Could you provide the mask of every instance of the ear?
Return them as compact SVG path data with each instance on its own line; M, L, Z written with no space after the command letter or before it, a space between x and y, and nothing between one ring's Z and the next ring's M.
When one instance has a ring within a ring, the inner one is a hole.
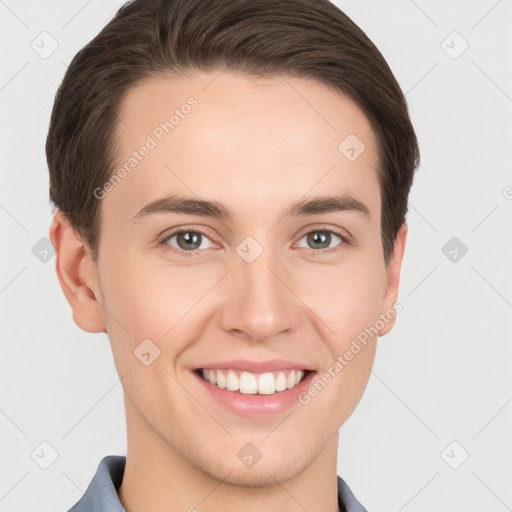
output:
M92 259L91 251L80 239L62 211L57 210L51 222L49 233L50 239L54 247L56 255L56 271L60 285L71 307L75 323L82 329L88 332L106 332L101 301L96 265Z
M387 320L384 324L384 328L380 329L378 335L383 336L389 332L395 324L396 318L396 313L390 318L389 312L394 310L394 305L397 300L399 288L400 273L407 237L408 227L405 221L404 221L397 234L392 255L391 260L386 270L387 276L387 284L384 296L381 313L386 315Z

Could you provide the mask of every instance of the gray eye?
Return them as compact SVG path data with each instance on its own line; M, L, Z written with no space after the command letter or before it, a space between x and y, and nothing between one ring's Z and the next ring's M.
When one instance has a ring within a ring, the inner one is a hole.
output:
M317 231L312 231L304 235L301 240L305 238L308 245L304 247L315 249L322 249L329 248L334 236L341 241L342 241L341 237L335 233L331 231L327 230L315 230ZM303 247L305 245L300 245Z
M185 230L173 234L169 236L166 243L172 246L185 251L191 251L201 249L205 249L209 247L207 244L209 240L207 236L200 232L191 230ZM176 239L176 243L171 243L172 239Z

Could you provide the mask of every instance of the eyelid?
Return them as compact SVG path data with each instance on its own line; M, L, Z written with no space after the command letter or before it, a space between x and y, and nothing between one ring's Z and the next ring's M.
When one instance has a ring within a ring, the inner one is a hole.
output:
M198 255L205 252L207 249L196 249L192 251L186 251L174 248L165 242L176 235L186 231L200 233L206 237L215 245L219 245L211 235L207 229L193 225L183 225L166 231L158 236L158 242L159 246L165 246L165 249L173 250L186 256ZM341 238L342 242L339 246L348 245L353 245L355 242L351 234L346 229L325 224L314 224L304 227L297 239L299 240L311 232L324 231L333 233ZM336 249L337 246L333 248L317 250L309 248L304 248L317 254L326 253Z
M342 239L345 244L355 244L355 241L351 234L345 229L327 224L313 224L302 229L304 229L297 238L301 239L305 235L311 232L322 231L332 232L338 235ZM314 251L317 252L323 252L321 251Z
M199 227L199 229L197 225L185 225L166 230L158 236L157 240L159 244L169 239L174 236L183 232L196 232L201 234L211 240L211 242L218 245L217 243L211 235L205 228ZM184 251L187 252L193 252L191 251Z

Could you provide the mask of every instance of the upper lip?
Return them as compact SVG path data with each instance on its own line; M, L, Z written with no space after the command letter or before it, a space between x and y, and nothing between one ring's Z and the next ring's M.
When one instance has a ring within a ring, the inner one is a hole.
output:
M260 361L240 360L220 361L207 364L197 368L206 369L232 369L254 373L260 373L271 372L288 369L313 370L310 365L299 362L283 359L279 359Z

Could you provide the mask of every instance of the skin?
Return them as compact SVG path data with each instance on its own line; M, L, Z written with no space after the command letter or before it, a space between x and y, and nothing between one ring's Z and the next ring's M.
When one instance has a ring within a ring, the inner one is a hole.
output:
M57 252L56 271L78 327L90 332L107 332L124 391L128 440L126 472L118 495L127 512L185 511L193 507L202 511L338 511L336 480L339 429L354 410L367 385L379 337L390 331L395 321L391 319L308 405L296 403L292 410L267 418L249 418L229 412L207 395L191 370L207 363L230 359L261 360L283 358L309 363L321 376L361 333L396 303L407 230L405 222L399 232L391 262L386 268L381 243L381 200L377 172L377 146L369 121L351 99L315 81L284 76L256 80L237 73L193 73L189 77L152 79L130 90L119 113L123 122L117 132L117 165L122 165L162 121L194 95L199 104L101 201L101 232L98 264L93 263L89 249L58 210L51 225L50 236ZM169 193L222 202L232 210L233 218L227 221L202 215L159 213L132 221L133 216L148 203ZM281 215L284 208L308 197L336 192L349 194L369 207L369 217L354 211L339 211L298 217ZM159 246L158 236L180 226L207 232L192 257L183 256L187 247L175 237ZM333 234L327 249L319 248L304 235L328 229L347 231L353 239L349 245ZM350 161L337 149L342 140L353 132L367 148L355 161ZM240 257L235 249L249 235L263 247L263 253L251 264ZM148 337L160 349L160 355L147 367L132 352ZM248 441L258 447L263 457L250 469L241 463L236 454Z

